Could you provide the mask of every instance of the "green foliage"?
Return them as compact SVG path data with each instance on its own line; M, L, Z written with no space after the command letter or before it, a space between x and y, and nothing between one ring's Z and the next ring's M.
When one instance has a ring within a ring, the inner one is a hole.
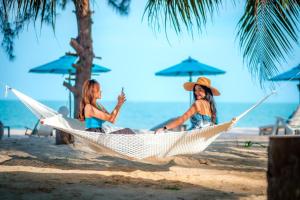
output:
M38 1L32 0L26 0L22 1L18 0L4 0L0 2L0 19L1 23L0 26L0 30L3 35L3 39L1 43L2 47L8 55L11 61L15 58L14 51L14 40L24 28L30 24L30 22L34 22L34 26L39 15L41 20L41 28L43 24L51 24L54 31L55 19L57 13L56 8L58 4L63 10L68 0L65 0L61 2L53 0Z
M244 147L249 148L254 146L255 145L265 148L266 148L266 146L258 142L246 141L245 140Z
M161 23L166 31L167 27L170 26L174 29L177 34L182 33L182 26L185 27L188 32L192 33L195 27L200 32L205 25L208 19L213 17L214 12L218 11L223 1L221 0L180 0L182 1L174 0L149 0L144 11L144 16L147 12L148 20L149 24L156 30L161 30Z
M251 75L259 80L261 87L264 87L264 82L278 73L278 66L286 61L293 51L293 44L298 44L299 18L300 4L300 0L247 0L245 4L244 14L239 21L237 37L239 40L239 45L248 68ZM174 0L149 0L144 12L148 17L148 21L154 28L159 30L162 24L166 30L167 25L173 27L177 34L182 33L182 27L185 27L187 31L192 33L195 29L201 31L205 25L209 16L212 17L214 13L218 11L220 7L227 0L184 0L180 1ZM235 0L230 1L235 3Z
M108 0L108 5L112 7L118 14L123 15L128 15L129 13L129 8L131 0Z
M182 189L178 186L176 185L169 185L167 186L166 186L162 189L168 190L172 190L177 191Z
M0 31L3 35L3 39L1 45L11 60L13 60L15 56L14 53L14 40L24 28L24 27L29 25L32 21L36 25L37 19L40 19L40 28L42 28L42 24L51 25L55 32L55 27L56 17L59 11L65 9L68 3L72 2L77 7L81 7L81 4L89 2L90 0L82 1L84 0L18 0L2 0L0 3ZM116 10L120 15L128 15L129 7L131 0L107 0L109 6Z
M246 4L244 15L243 15L238 24L238 35L240 47L243 52L243 57L247 65L250 72L254 77L258 77L262 86L264 81L278 74L278 66L287 60L287 57L290 56L293 50L293 43L298 43L298 38L297 34L299 22L298 20L299 14L299 2L292 0L268 0L262 1L252 0L248 0Z

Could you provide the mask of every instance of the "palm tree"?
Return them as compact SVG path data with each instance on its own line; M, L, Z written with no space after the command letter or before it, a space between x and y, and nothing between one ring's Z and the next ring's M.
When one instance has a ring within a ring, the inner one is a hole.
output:
M244 13L238 24L238 30L237 37L239 40L239 45L243 53L243 57L252 76L258 78L262 87L264 81L277 74L278 70L277 66L286 60L291 54L293 50L293 44L298 42L298 36L297 34L299 22L300 0L246 0ZM144 13L148 17L148 21L156 30L164 26L165 32L169 24L173 27L176 33L181 34L183 27L192 34L195 29L201 31L205 26L207 22L222 6L228 0L148 0ZM14 58L13 51L13 40L19 33L25 25L32 21L36 21L40 15L41 24L51 24L55 29L55 19L57 11L57 6L64 9L71 0L3 0L0 3L0 29L4 36L1 44L12 60ZM91 26L92 22L91 17L90 0L72 0L75 7L78 30L78 37L71 39L70 44L75 50L80 59L74 66L76 69L76 78L74 86L64 83L65 86L73 93L75 101L74 109L76 117L78 111L79 103L81 99L80 92L84 81L90 78L91 74L91 66L94 56L91 34ZM130 0L106 0L119 14L124 15L128 14ZM230 0L234 3L238 0Z
M298 38L297 31L299 31L299 22L300 0L246 0L245 3L244 13L237 25L238 29L237 36L240 48L242 50L243 58L251 75L259 80L261 87L264 87L264 82L278 73L278 65L286 61L288 57L292 55L293 48L293 44L298 44ZM147 15L149 24L153 26L154 29L159 30L164 27L165 31L169 25L174 29L177 34L180 34L184 28L191 34L195 30L201 31L205 26L207 21L214 16L215 12L219 10L227 0L148 0L144 13L144 15ZM234 5L238 0L231 0Z
M94 56L91 31L92 31L92 16L90 0L21 0L2 0L0 3L0 29L4 36L1 45L5 49L11 60L14 58L13 51L13 40L22 30L24 26L28 25L32 21L35 23L39 15L41 20L41 26L44 24L51 24L55 31L55 18L57 14L57 6L64 10L68 2L72 2L74 4L78 30L78 34L76 38L71 38L70 43L80 60L72 66L76 68L75 85L71 85L64 81L64 86L68 88L73 93L74 99L74 117L78 116L79 109L81 98L82 100L81 94L83 83L87 80L91 78L91 68ZM108 4L114 8L120 15L128 15L130 0L107 0ZM68 139L62 143L73 143L73 137L67 133L60 133L63 137L66 135Z
M70 38L70 44L76 52L75 54L79 57L79 61L72 66L76 68L75 85L71 85L64 81L64 86L68 88L74 95L74 117L78 116L79 107L81 99L81 92L84 81L91 78L91 67L95 56L93 50L92 35L91 37L92 27L92 17L91 4L90 0L22 0L2 0L0 3L0 29L3 34L3 40L1 44L8 54L10 59L13 60L14 58L13 50L14 44L13 42L15 37L21 32L23 28L31 22L37 23L36 22L39 16L40 18L41 28L43 24L50 24L55 31L55 19L59 7L63 11L68 3L72 2L75 8L75 12L78 30L78 34L76 38ZM127 15L129 10L130 0L107 0L109 6L116 10L119 15Z

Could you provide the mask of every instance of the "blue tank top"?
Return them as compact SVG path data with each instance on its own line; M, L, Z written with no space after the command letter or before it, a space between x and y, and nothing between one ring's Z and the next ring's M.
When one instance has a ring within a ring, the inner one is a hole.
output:
M85 118L85 123L86 129L93 128L102 128L102 124L106 121L93 117L89 117L91 118ZM97 104L96 104L98 109L101 110L102 110L101 106L100 106Z
M102 128L102 124L106 121L93 117L89 118L85 118L85 123L86 129L93 128Z
M209 126L213 124L210 116L199 114L201 113L197 113L193 115L190 119L191 123L191 127L190 130L193 129L199 129L204 127Z

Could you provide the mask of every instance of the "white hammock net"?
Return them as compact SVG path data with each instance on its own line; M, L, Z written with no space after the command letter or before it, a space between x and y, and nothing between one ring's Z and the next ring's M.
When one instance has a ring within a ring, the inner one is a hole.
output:
M53 127L56 129L69 133L80 139L88 144L109 154L115 154L130 159L144 159L154 157L164 157L182 154L195 154L204 150L223 132L227 131L241 118L268 98L272 93L268 95L260 101L240 115L229 122L194 130L179 132L168 132L156 134L152 131L144 131L134 130L137 134L116 134L112 133L117 129L111 129L112 132L103 134L101 133L85 131L85 127L83 123L75 119L64 117L52 109L31 98L12 88L8 88L40 119L42 119L43 124Z

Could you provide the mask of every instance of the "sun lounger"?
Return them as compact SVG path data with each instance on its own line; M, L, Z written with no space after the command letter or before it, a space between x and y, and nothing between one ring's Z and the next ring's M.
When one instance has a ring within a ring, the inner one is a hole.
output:
M8 137L10 137L10 127L8 126L4 126L2 122L0 120L0 140L1 140L4 134L4 130L7 129Z
M268 125L259 127L259 135L278 135L282 130L285 135L291 135L300 134L300 107L299 105L295 112L291 115L289 119L285 119L281 117L277 117L276 119L276 123L273 125Z
M40 124L40 120L38 120L35 125L33 129L32 129L28 127L24 127L26 128L25 133L25 135L32 136L32 135L41 136L52 136L53 134L53 129L52 127Z
M285 121L283 118L279 117L277 117L276 120L275 124L273 124L262 126L259 127L259 135L277 135L281 133L283 130L284 132L284 134L288 134L285 131L284 127Z

